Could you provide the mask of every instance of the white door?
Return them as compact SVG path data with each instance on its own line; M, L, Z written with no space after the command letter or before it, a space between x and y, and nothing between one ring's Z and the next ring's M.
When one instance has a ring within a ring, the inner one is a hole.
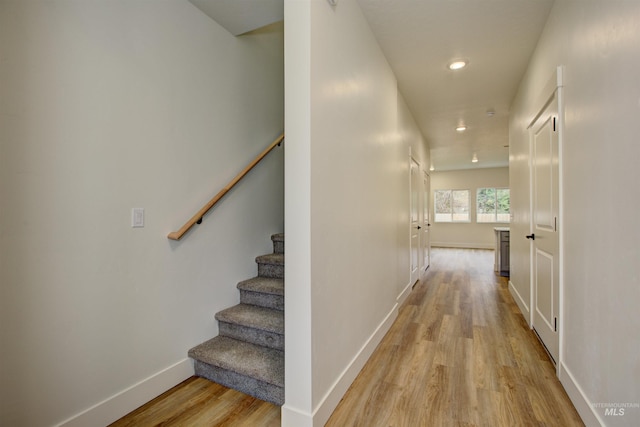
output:
M410 247L411 257L410 264L410 276L411 284L414 284L419 278L419 265L420 259L419 255L420 249L420 231L422 227L420 224L420 211L419 207L420 195L420 186L421 182L419 164L411 157L410 176Z
M532 280L534 304L533 327L556 364L559 351L558 315L559 311L559 244L558 226L559 212L559 161L558 112L557 91L542 109L536 120L530 128L531 142L532 192L531 235L525 236L531 240L532 260Z
M423 176L423 192L422 205L423 211L422 232L423 230L422 239L423 267L425 271L430 265L430 224L431 219L430 216L430 200L429 196L430 192L430 176L425 172Z

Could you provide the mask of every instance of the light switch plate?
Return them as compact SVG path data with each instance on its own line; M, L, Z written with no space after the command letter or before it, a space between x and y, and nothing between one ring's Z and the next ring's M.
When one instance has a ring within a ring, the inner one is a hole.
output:
M144 208L132 208L132 212L131 223L132 228L139 228L144 227Z

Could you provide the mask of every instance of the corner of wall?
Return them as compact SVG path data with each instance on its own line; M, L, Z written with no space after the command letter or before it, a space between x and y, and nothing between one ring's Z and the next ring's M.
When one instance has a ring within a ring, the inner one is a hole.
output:
M395 304L391 310L362 347L332 385L314 409L312 413L305 412L293 407L289 406L285 403L282 408L281 423L281 427L323 427L339 403L378 345L392 326L398 315L399 305Z

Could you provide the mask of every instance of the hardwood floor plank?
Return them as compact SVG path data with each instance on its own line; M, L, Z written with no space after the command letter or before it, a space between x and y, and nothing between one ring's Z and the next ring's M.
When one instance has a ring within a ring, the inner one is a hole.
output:
M202 378L192 377L110 425L109 427L143 427L161 426L165 427L180 426L198 427L231 426L274 427L280 425L280 408Z
M451 368L443 365L433 365L427 380L425 407L426 407L424 424L429 426L442 425L448 421L447 417L448 413L448 397L444 392L449 381L450 371Z
M473 341L470 339L459 337L456 344L457 353L456 356L460 363L455 366L451 371L451 380L447 387L447 391L450 399L449 404L448 417L454 420L471 425L477 425L479 421L477 391L473 379Z
M459 321L457 316L445 314L442 320L442 324L437 342L437 351L434 363L447 366L455 366L456 360L455 355L457 338L460 336L459 329Z

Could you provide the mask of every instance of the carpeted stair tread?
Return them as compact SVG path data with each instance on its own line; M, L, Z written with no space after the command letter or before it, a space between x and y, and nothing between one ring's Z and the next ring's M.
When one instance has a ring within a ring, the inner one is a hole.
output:
M220 311L214 316L219 321L235 324L252 328L276 333L280 334L284 334L284 313L277 310L245 304L237 304L239 305Z
M270 254L263 255L256 257L256 262L260 264L264 264L283 265L285 260L284 254L283 254L274 253Z
M284 295L284 280L279 278L262 277L258 276L238 283L238 289L243 290L268 294L280 295Z
M256 257L256 261L258 265L258 276L265 277L280 278L284 278L284 264L285 258L284 253L274 253Z
M273 247L273 252L279 254L283 254L285 251L284 237L284 233L278 233L280 234L275 234L271 236L272 243Z
M237 287L240 292L240 302L246 304L274 309L280 311L284 311L284 279L277 277L269 277L260 276L238 283Z
M199 361L280 387L284 387L284 355L283 351L264 347L221 336L218 336L188 351L190 357Z

